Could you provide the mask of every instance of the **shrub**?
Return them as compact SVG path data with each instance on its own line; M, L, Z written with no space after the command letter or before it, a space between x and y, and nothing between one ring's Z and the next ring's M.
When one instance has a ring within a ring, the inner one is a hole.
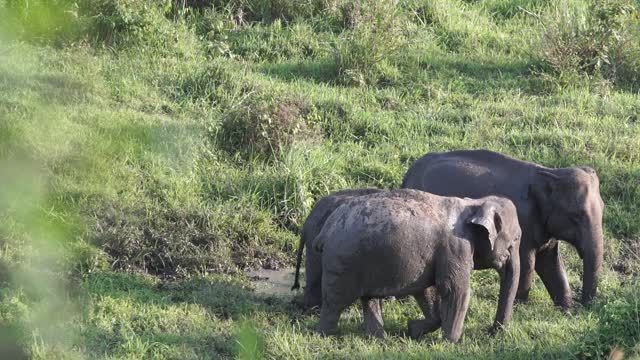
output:
M287 22L298 17L309 17L321 10L323 2L318 0L240 0L247 9L253 14L261 19L269 21L280 19Z
M270 158L274 158L280 155L293 144L300 141L316 141L320 136L319 130L315 123L312 109L304 100L297 98L283 98L260 95L250 95L245 101L229 111L225 116L221 127L216 135L218 141L226 151L232 154L240 154L246 158L256 156Z
M399 11L398 0L383 1L353 0L342 5L343 19L348 30L344 32L342 37L335 46L335 56L337 64L338 73L346 82L359 85L376 84L385 80L391 80L396 74L397 70L392 63L392 54L407 44L407 38L403 32L403 26L408 22L403 22Z
M170 37L175 30L173 25L164 17L171 11L171 3L167 1L156 2L147 0L140 1L136 0L85 0L80 2L80 12L87 21L87 34L92 40L109 44L116 44L142 40L160 45Z
M185 17L190 25L192 25L196 32L205 43L205 48L209 54L215 55L232 56L229 46L229 33L238 29L238 25L234 18L233 14L228 11L219 11L213 8L210 8L192 13Z
M566 1L556 12L554 17L546 21L546 30L543 37L542 46L543 59L557 73L574 73L600 77L613 83L621 83L632 84L638 81L640 74L640 27L637 10L633 2L626 0L592 0L587 9L569 8Z

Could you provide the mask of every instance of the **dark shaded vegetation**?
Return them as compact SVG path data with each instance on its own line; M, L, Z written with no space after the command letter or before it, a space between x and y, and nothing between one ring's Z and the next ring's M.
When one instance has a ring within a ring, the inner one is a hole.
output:
M125 209L111 207L97 210L95 242L112 257L112 267L125 270L142 269L153 274L174 275L182 275L192 272L231 272L249 267L279 267L284 261L283 253L285 240L291 238L273 225L269 213L254 210L249 203L229 203L216 209L196 210L161 208L152 208Z

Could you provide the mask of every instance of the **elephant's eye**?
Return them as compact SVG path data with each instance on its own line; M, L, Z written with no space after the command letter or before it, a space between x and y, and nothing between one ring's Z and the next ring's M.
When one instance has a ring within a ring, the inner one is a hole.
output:
M575 214L573 214L570 216L570 220L576 224L580 223L581 222L583 218L583 214L579 213Z

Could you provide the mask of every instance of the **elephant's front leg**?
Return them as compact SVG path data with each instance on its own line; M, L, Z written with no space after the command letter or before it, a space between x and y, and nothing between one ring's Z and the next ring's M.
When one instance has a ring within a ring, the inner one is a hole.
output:
M532 285L535 265L536 261L535 250L533 249L523 249L520 252L520 276L516 299L521 302L526 302Z
M338 322L342 312L357 298L345 296L342 294L336 294L336 292L332 290L328 290L323 283L323 305L320 312L320 317L317 329L320 334L324 336L336 334Z
M557 241L555 244L537 253L535 264L535 269L543 282L555 305L561 308L565 313L569 310L572 303L570 287L566 275L563 262L559 252L559 244Z
M383 338L385 334L383 327L384 324L382 314L382 300L375 298L367 298L363 297L361 299L363 314L365 330L368 335L380 338Z
M414 294L415 299L423 312L425 319L421 320L410 320L408 323L408 331L410 338L417 339L424 334L437 330L442 325L440 314L440 299L435 286L431 286L421 292Z
M351 304L358 299L356 292L356 288L353 286L354 278L349 276L340 271L327 271L327 267L323 263L322 286L322 307L320 313L320 317L317 329L323 336L335 334L341 313ZM335 269L338 265L330 263L328 268Z
M317 331L323 336L332 335L336 333L337 326L342 310L341 308L332 304L325 304L321 309L320 317L319 322L317 327Z
M471 268L464 268L460 265L454 270L450 270L448 275L442 280L436 282L436 284L440 298L440 316L442 320L442 329L446 339L452 342L457 343L462 333L464 322L470 299L470 274Z

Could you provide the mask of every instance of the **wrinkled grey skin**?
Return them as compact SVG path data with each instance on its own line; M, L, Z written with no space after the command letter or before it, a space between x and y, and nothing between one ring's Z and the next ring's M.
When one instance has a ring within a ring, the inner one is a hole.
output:
M305 309L321 308L322 304L321 288L322 270L321 254L314 249L311 244L313 240L320 232L326 220L333 211L341 205L346 203L353 198L358 196L371 194L383 191L379 189L348 189L334 192L317 201L307 218L303 226L300 240L297 252L297 257L295 278L292 290L300 288L299 275L303 251L306 245L305 272L304 301L303 305Z
M358 299L361 299L365 327L368 335L384 337L382 314L377 297L413 295L424 312L425 320L411 320L408 325L410 337L417 338L424 333L442 327L445 337L452 342L457 342L461 335L470 295L470 273L472 269L494 268L499 272L501 280L498 308L493 330L509 321L519 280L519 239L521 234L515 207L509 200L497 197L488 197L474 200L439 196L420 191L404 189L384 192L354 198L338 208L330 215L320 233L314 241L314 247L322 253L322 306L318 330L323 335L334 334L342 310Z
M599 189L599 179L595 171L590 167L548 168L485 150L430 153L415 161L405 175L402 187L422 190L441 195L477 198L490 195L497 195L507 197L516 205L523 236L520 249L521 275L517 299L526 301L532 282L534 269L538 273L556 306L566 311L572 306L571 293L556 239L565 240L576 248L579 255L583 260L583 279L582 304L588 304L596 295L598 277L603 257L603 243L602 220L604 206Z

